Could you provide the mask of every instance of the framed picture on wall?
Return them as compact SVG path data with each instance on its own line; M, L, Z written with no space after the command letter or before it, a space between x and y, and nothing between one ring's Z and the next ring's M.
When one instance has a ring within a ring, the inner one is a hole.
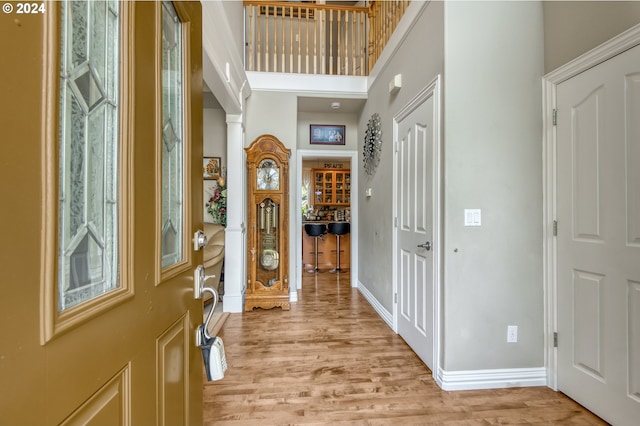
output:
M345 125L316 125L312 124L310 127L310 144L345 145Z
M203 157L203 178L206 180L213 179L217 179L220 177L221 163L221 157Z

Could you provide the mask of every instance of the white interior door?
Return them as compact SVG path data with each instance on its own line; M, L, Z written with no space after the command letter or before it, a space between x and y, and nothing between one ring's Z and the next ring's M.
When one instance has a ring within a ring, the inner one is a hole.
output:
M407 108L396 119L394 135L398 142L396 207L397 211L397 263L396 316L398 332L430 369L434 370L434 340L435 306L434 287L436 267L434 238L436 223L436 200L437 190L434 184L437 167L438 114L435 92L437 85L432 85L421 102Z
M636 424L640 414L640 118L640 45L557 85L558 124L557 129L557 167L558 245L557 274L558 388L612 424Z

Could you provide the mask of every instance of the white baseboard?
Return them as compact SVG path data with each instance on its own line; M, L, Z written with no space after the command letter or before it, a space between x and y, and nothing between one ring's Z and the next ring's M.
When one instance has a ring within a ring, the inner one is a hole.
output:
M231 295L225 294L223 297L223 312L236 313L242 313L244 310L244 294L236 295Z
M367 300L372 306L380 316L388 325L393 330L393 315L380 304L378 300L373 295L362 283L358 281L357 287L360 292Z
M547 386L547 372L544 367L536 368L497 369L485 370L453 371L447 372L440 368L438 370L438 374L433 376L436 382L443 390L450 391L518 387ZM387 324L393 330L393 316L360 281L356 287L374 309Z
M547 372L544 367L536 368L499 369L485 370L453 371L449 372L439 369L436 378L437 384L444 390L450 391L518 387L547 386Z

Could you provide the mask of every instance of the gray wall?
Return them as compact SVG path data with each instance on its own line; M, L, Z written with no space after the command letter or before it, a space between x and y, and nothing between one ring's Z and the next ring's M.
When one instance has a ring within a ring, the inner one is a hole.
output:
M204 156L210 156L221 157L222 164L226 166L227 140L227 133L226 114L224 110L220 108L205 108L203 111L203 116Z
M297 97L294 93L269 91L258 91L254 90L246 102L246 124L245 128L246 142L247 146L262 134L272 134L282 141L287 148L292 149L292 156L295 157L295 150L297 142Z
M233 44L235 49L240 57L244 59L244 26L240 23L244 22L244 6L242 1L231 0L222 0L222 4L233 34L232 38L225 38L223 42ZM208 2L212 0L204 0Z
M297 145L298 149L311 150L357 150L359 146L358 129L358 115L354 113L320 113L298 112L298 141ZM345 125L345 145L310 145L310 124Z
M640 1L606 1L602 2L588 1L545 1L544 5L545 57L545 74L553 70L597 46L640 22Z
M255 139L264 134L270 134L278 138L291 152L289 160L290 189L297 185L295 180L297 133L297 97L294 93L265 91L252 91L251 96L247 99L246 110L245 145L249 146ZM292 286L295 282L295 259L290 255L290 265L289 281ZM293 219L295 211L295 200L290 197L289 217ZM289 253L295 253L295 238L290 238ZM290 236L297 232L294 220L290 220Z
M227 164L227 136L226 113L220 108L204 108L203 113L203 137L204 141L203 148L203 153L205 157L221 157L221 166L226 168ZM217 185L217 181L209 180L203 181L203 216L205 222L211 222L212 218L207 212L207 203ZM214 96L209 93L204 96Z
M450 371L543 366L542 217L542 164L541 79L543 71L543 38L542 5L538 2L447 2L445 6L445 121L444 168L445 172L444 321L444 369ZM464 227L464 208L482 208L482 227ZM518 343L506 343L507 325L519 325Z
M378 113L381 119L383 140L380 163L374 175L370 178L365 172L361 161L359 161L359 184L358 188L359 214L357 220L359 232L359 282L366 287L389 312L393 311L392 261L393 227L393 201L391 197L393 193L393 116L438 75L443 72L444 27L443 14L443 2L431 2L424 10L412 30L370 88L369 96L359 120L360 140L362 140L368 121L373 113ZM398 73L402 74L402 89L394 95L389 94L388 83ZM369 198L364 196L366 188L372 188L373 195ZM360 151L363 143L359 143Z
M371 114L378 112L382 120L383 146L380 164L374 176L368 179L362 168L358 195L360 203L359 280L388 311L392 311L392 261L393 221L392 214L393 172L392 131L393 116L438 74L443 74L444 123L443 132L444 201L443 292L443 366L446 371L543 367L542 232L541 78L543 71L543 41L542 4L537 2L431 2L372 87L359 124L361 135ZM466 229L463 224L464 208L481 208L483 213L483 227ZM395 95L388 94L388 82L397 73L402 73L403 88ZM519 325L519 343L506 344L507 325ZM372 198L364 197L365 189L372 187Z

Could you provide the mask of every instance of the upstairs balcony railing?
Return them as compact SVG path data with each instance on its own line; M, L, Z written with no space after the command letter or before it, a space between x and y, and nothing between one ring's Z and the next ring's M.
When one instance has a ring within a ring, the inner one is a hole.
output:
M370 2L369 6L365 7L330 4L319 4L308 2L277 2L254 0L245 0L246 48L245 68L249 71L361 76L368 75L411 0L378 1Z

